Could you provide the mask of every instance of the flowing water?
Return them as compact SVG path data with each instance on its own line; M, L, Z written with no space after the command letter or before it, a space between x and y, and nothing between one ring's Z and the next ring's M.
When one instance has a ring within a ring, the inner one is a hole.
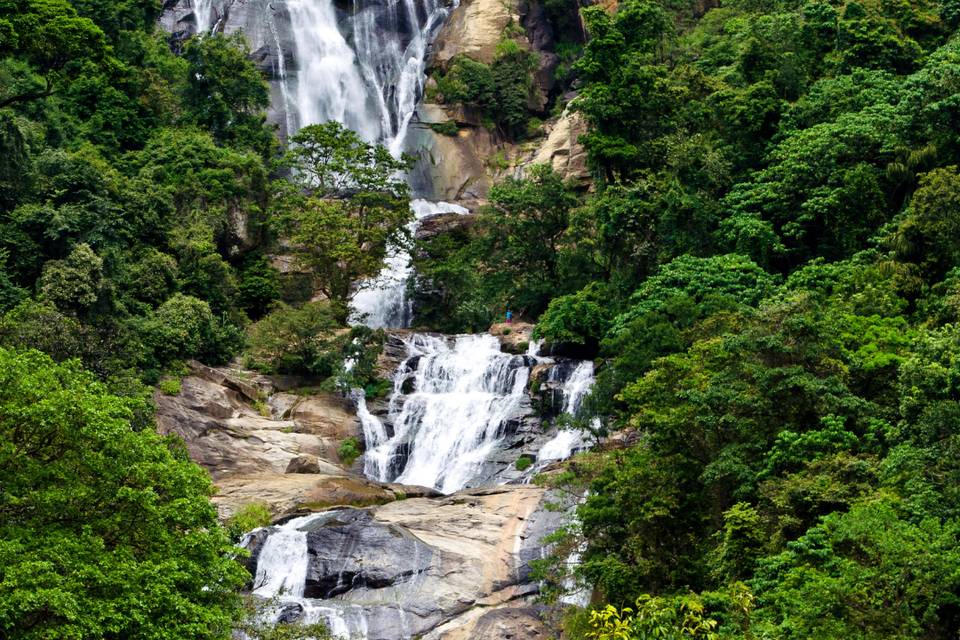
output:
M526 399L531 361L528 357L502 353L497 339L489 335L467 335L450 338L429 335L413 334L404 339L408 357L397 369L388 411L394 435L384 440L375 420L362 420L367 444L365 471L369 477L385 481L433 487L445 493L451 493L464 487L478 476L489 456L502 442L521 415L521 408Z
M594 364L589 361L583 361L578 364L570 376L562 382L561 390L563 403L562 408L562 413L572 416L577 416L584 400L591 390L594 383ZM574 452L588 447L583 431L576 429L560 429L557 434L540 449L537 455L537 463L541 463L569 458ZM548 374L548 382L558 382L558 377L563 369L559 367L553 367Z
M271 114L287 136L307 125L335 120L358 132L366 141L384 143L396 157L404 150L408 129L423 91L428 48L452 7L437 0L351 0L341 5L329 0L190 0L197 33L206 34L215 31L244 31L254 51L269 51L275 104Z
M354 297L351 304L352 310L351 322L365 324L373 328L405 328L411 325L413 312L412 302L407 295L407 284L412 273L411 258L407 249L394 246L388 248L388 255L383 268L376 278L361 284L361 289ZM407 230L410 237L414 236L422 220L431 216L446 213L468 214L469 210L456 204L415 199L410 203L415 216L408 226Z

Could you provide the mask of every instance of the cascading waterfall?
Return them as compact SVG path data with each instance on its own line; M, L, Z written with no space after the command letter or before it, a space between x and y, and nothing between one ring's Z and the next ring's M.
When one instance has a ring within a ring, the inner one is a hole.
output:
M317 514L291 519L280 527L267 538L259 555L254 583L254 593L268 599L281 596L297 599L302 597L306 578L308 549L307 544L307 534L301 527L318 518Z
M373 416L363 421L367 446L364 469L368 476L380 480L432 487L449 494L464 487L478 474L490 454L502 441L526 397L530 358L502 353L499 342L490 335L467 335L454 337L451 342L442 337L414 334L405 339L408 357L395 374L389 414L394 430L393 436L384 440ZM413 391L405 395L405 388L411 381Z
M215 8L214 4L214 0L192 0L192 5L197 33L202 34L209 33L215 25L214 20L214 12Z
M353 0L348 12L328 0L275 0L259 5L259 47L276 52L273 64L274 102L282 98L284 131L290 136L303 126L335 120L358 132L365 140L384 144L399 157L424 86L427 48L450 11L437 0ZM527 387L536 349L524 356L502 353L498 339L488 335L442 336L411 334L403 338L407 356L396 371L385 422L369 411L362 393L353 394L366 442L363 470L371 479L434 487L449 494L485 477L484 466L529 411ZM305 623L324 622L335 636L367 637L367 611L342 599L320 600L303 597L309 567L308 530L335 511L295 518L270 531L259 552L253 593L273 602L268 618L275 623L289 615ZM405 289L412 270L408 252L394 247L378 276L366 284L354 299L353 319L377 328L410 327L412 311ZM234 0L192 0L198 33L236 30L235 13L227 12ZM593 364L583 363L564 382L564 411L575 414L593 379ZM584 445L573 432L562 431L542 449L537 463L563 458ZM421 219L436 213L468 213L459 205L413 201L414 219L409 229L413 235ZM404 610L397 604L400 621ZM411 635L399 628L402 638Z
M287 4L295 43L298 66L296 77L296 101L299 126L335 120L354 130L367 140L382 139L382 131L368 99L368 88L363 78L353 50L340 32L335 9L331 0L288 0Z
M351 13L339 22L332 0L287 0L299 64L297 79L297 109L300 126L335 120L358 132L365 140L381 142L397 157L403 149L407 129L423 90L427 50L430 42L450 11L436 0L425 0L419 4L411 0L388 0L382 5L354 0ZM406 40L400 36L402 24L407 26Z
M594 383L594 364L590 361L584 361L579 363L571 374L563 383L561 390L563 401L562 413L574 416L578 414L584 400L590 391ZM557 434L540 449L537 456L537 463L566 459L575 452L587 447L583 432L576 429L560 429ZM548 382L557 382L556 378L560 371L560 367L553 367L548 376Z
M411 257L406 249L390 246L385 264L378 276L362 284L360 289L354 297L351 304L353 312L351 318L352 322L365 324L373 328L405 328L410 326L412 319L412 302L407 295L407 282L412 274ZM468 209L455 204L415 199L410 203L415 216L407 228L409 235L413 237L422 220L433 215L445 213L469 214Z

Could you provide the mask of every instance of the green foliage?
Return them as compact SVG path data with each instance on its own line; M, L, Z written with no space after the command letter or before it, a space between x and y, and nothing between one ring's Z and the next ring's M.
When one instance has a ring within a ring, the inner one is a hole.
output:
M232 36L213 35L191 39L184 49L184 57L189 64L187 89L184 96L187 109L198 124L209 129L218 142L253 147L265 155L271 150L272 138L264 128L262 112L269 104L269 92L263 76L250 62L250 49L244 37L238 33Z
M257 528L268 526L271 523L272 515L267 505L257 502L253 502L242 505L235 513L234 512L226 522L226 528L232 540L239 541L244 534Z
M44 264L43 271L38 284L42 297L64 311L82 311L95 303L99 297L103 278L103 261L85 243L76 246L64 261L49 261Z
M7 637L28 638L190 637L195 638L229 638L240 607L236 592L246 580L246 572L233 560L234 548L217 522L215 510L208 500L212 490L208 476L186 458L185 451L148 430L130 430L131 403L109 393L74 362L59 365L37 352L20 353L0 348L0 473L3 487L0 523L0 628ZM145 585L150 585L150 598L141 597Z
M207 302L182 294L175 294L144 319L140 329L146 347L152 350L154 361L161 366L173 361L194 358L213 363L224 363L238 351L242 339L238 331L214 316Z
M460 103L476 108L508 136L515 138L524 136L530 115L528 104L533 82L532 74L536 67L536 55L522 48L514 39L506 38L497 45L495 57L490 65L472 59L466 56L458 56L453 59L446 73L438 78L437 87L447 103Z
M535 327L535 337L544 339L550 344L590 345L595 348L602 336L606 334L611 320L611 310L608 304L609 296L605 290L596 283L592 283L584 289L574 294L558 297L553 299Z
M353 296L355 282L378 272L389 249L403 245L407 240L406 224L412 218L406 185L396 174L409 166L409 159L395 160L384 146L365 143L358 135L336 122L306 127L290 140L294 145L286 157L286 163L296 170L303 188L311 193L305 197L298 192L288 191L285 195L285 208L278 222L281 233L292 240L299 263L314 275L317 288L330 300L343 305Z
M181 379L174 377L166 377L161 379L158 385L159 391L165 395L174 396L178 395L181 391Z
M333 375L340 365L336 358L339 350L333 346L338 343L341 325L337 317L341 315L327 302L309 302L298 309L279 302L271 312L249 327L247 339L247 351L254 367L269 372L297 374L304 373L325 377Z
M349 468L362 453L360 442L356 437L349 437L342 441L339 446L337 451L337 455L342 464Z
M434 123L429 124L430 129L439 134L449 136L455 136L459 133L459 128L455 121L444 121L446 122Z
M523 472L530 468L534 462L534 458L527 456L521 456L516 460L515 465L516 470Z

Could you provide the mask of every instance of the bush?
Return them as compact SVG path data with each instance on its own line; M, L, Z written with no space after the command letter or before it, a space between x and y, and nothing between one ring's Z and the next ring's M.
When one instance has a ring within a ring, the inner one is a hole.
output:
M264 371L288 374L307 374L325 378L334 374L340 366L337 333L342 328L330 304L326 302L309 302L298 308L281 303L277 304L272 311L250 327L247 336L247 349L253 367Z
M241 340L237 329L213 316L209 303L196 298L178 293L165 302L141 323L141 333L145 344L151 349L155 365L161 366L178 359L182 360L194 358L213 364L225 362L233 356L239 348Z
M596 348L611 322L611 310L604 287L595 282L578 292L553 299L539 320L535 330L536 337L545 339L549 344L581 345Z
M179 394L181 390L181 380L178 378L172 378L169 377L161 379L159 383L158 388L163 395L175 396Z
M516 460L515 464L515 468L519 471L525 471L533 465L534 461L533 457L527 456L522 456Z
M436 123L432 123L429 125L430 129L439 134L450 136L456 136L460 130L455 121L445 121L447 122Z
M438 89L446 101L452 103L461 103L479 108L483 115L509 136L515 138L525 134L530 116L527 105L532 83L532 73L536 66L535 55L524 49L514 40L507 38L498 43L495 59L490 66L465 56L454 57L448 72L437 80Z
M356 437L350 437L342 441L338 449L338 456L343 465L348 467L352 465L356 459L362 454L360 443Z
M268 526L272 520L272 515L267 505L263 503L256 502L243 505L227 520L226 524L227 530L233 540L238 541L246 533L258 528Z

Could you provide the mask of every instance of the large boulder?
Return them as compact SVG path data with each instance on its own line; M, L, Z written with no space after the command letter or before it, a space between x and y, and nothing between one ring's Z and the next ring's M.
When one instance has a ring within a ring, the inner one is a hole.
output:
M543 638L532 600L539 588L531 578L530 561L541 557L542 540L560 524L560 515L544 507L551 499L542 488L528 485L466 491L443 498L413 498L364 509L343 508L324 513L297 525L306 535L305 601L304 608L319 613L333 631L347 637L360 633L369 640L392 640L421 636L433 638ZM290 620L297 618L296 608L290 608Z
M318 525L306 527L309 560L304 596L314 598L330 598L355 588L378 589L409 581L429 568L433 551L407 530L396 525L377 522L370 510L360 509L336 510L331 518L322 520Z
M253 503L265 504L273 514L302 513L339 505L374 505L392 501L404 495L404 491L394 489L382 484L347 474L340 469L325 464L318 473L284 473L239 474L218 478L215 482L217 493L212 499L221 518L225 519L244 506Z
M587 125L581 114L568 108L560 117L547 123L545 127L547 134L533 152L520 160L521 174L529 166L537 164L547 164L563 178L582 188L588 187L591 181L586 152L580 141L581 136L587 134Z
M501 350L508 353L517 354L525 354L531 344L534 325L526 322L513 322L511 323L495 323L489 328L489 333L498 339L501 345Z

